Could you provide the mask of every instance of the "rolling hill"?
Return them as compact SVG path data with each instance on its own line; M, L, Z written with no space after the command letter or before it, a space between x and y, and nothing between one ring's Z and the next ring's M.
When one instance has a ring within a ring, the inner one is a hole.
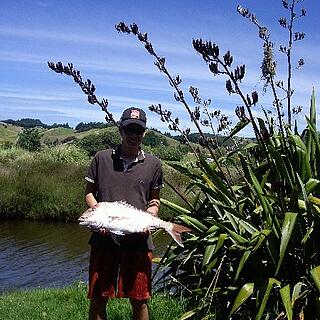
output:
M117 127L110 127L98 129L97 128L79 132L71 128L65 128L59 127L57 128L47 129L43 128L39 128L41 135L41 143L44 145L51 145L58 144L69 143L73 141L77 141L91 135L98 135L106 133L117 135L119 135ZM18 135L23 129L22 127L10 124L0 122L0 144L15 144ZM162 140L165 140L167 145L174 147L180 145L179 141L169 137L157 131L150 129L154 134L154 135Z

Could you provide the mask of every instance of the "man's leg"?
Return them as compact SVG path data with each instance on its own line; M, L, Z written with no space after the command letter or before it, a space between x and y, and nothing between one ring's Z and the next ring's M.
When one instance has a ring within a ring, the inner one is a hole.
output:
M90 303L89 316L89 320L105 320L107 319L106 312L106 306L108 299L92 298Z
M130 299L131 304L132 306L133 320L149 320L149 313L148 309L147 300L142 300Z

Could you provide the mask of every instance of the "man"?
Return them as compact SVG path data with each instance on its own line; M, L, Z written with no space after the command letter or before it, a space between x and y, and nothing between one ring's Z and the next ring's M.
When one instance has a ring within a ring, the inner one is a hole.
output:
M145 210L156 216L159 210L160 201L159 192L162 185L162 171L159 159L141 150L140 146L145 133L146 123L146 115L144 111L138 108L129 108L124 111L120 120L119 130L122 139L120 145L115 150L109 149L98 152L92 161L86 177L87 183L85 198L87 205L92 208L99 205L103 201L125 201L139 209ZM91 250L89 272L89 288L88 297L91 301L89 315L89 320L106 320L106 305L109 297L126 297L130 299L134 320L149 320L147 301L151 293L151 262L153 245L149 233L127 235L122 237L119 245L114 241L106 229L99 232L93 232L90 240Z

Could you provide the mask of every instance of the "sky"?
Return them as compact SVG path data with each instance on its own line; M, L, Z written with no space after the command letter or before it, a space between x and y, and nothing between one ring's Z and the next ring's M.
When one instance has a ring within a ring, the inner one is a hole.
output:
M174 117L180 117L182 128L192 127L184 107L174 100L172 89L167 79L154 65L154 60L135 37L119 33L115 30L115 25L122 21L127 24L136 23L141 31L147 32L156 52L166 58L166 65L172 75L179 75L183 81L181 85L190 106L194 106L187 89L191 86L197 87L203 100L211 99L210 111L221 110L234 124L238 121L233 110L241 103L238 96L228 94L225 89L226 78L222 75L214 77L201 57L192 47L192 40L200 38L216 43L222 52L230 50L234 57L234 66L246 64L246 75L241 84L242 90L247 93L258 91L260 103L252 110L256 116L262 115L261 107L272 110L272 100L268 92L264 94L260 71L263 49L255 26L236 12L238 3L256 14L260 24L269 27L272 40L275 44L278 74L277 79L286 80L286 57L278 52L279 45L287 43L287 32L278 23L279 18L287 15L280 0L193 0L158 1L126 0L18 0L6 1L2 0L0 14L0 120L28 118L36 118L47 124L67 123L74 128L79 122L104 121L105 115L98 106L87 103L86 97L70 77L53 72L47 65L48 61L67 63L72 62L85 79L89 78L95 84L97 97L108 99L110 111L117 120L126 107L140 107L147 112L148 126L164 131L168 131L166 124L160 121L159 117L148 110L148 105L159 104L171 111ZM306 0L296 6L298 10L302 7L306 10L306 16L296 21L296 30L306 33L305 39L294 43L292 62L294 66L301 57L306 64L300 70L294 69L293 78L293 105L301 105L305 109L296 119L303 125L309 107L312 88L319 93L320 47L319 0ZM252 135L249 128L242 131L243 135Z

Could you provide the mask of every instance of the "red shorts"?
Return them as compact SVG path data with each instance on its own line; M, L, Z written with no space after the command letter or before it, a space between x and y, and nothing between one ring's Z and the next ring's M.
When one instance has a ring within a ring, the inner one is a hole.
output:
M145 300L149 298L151 294L151 279L152 251L143 251L127 250L123 249L119 250L115 250L93 246L92 245L90 258L89 277L89 285L88 298L105 298L118 297L131 298L139 300Z

